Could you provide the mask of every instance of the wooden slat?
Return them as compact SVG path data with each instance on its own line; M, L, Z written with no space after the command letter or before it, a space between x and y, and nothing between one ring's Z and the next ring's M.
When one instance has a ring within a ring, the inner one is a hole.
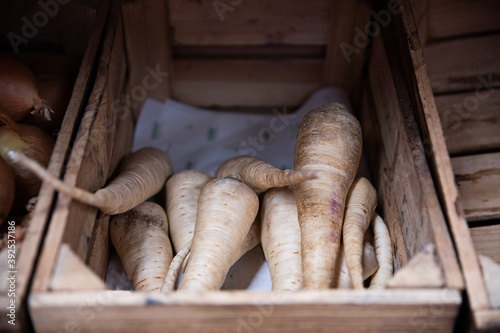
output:
M78 247L79 228L87 224L85 219L89 219L95 221L96 210L74 201L70 215L69 205L71 201L67 196L59 195L51 218L51 222L45 240L46 246L42 250L32 286L32 290L47 290L58 250L63 238L71 240L70 244L74 250ZM94 173L90 179L83 179L84 184L77 182L78 173L74 171L89 164L93 169L99 165L86 154L85 163L81 162L84 158L84 151L74 148L71 153L64 178L65 182L73 186L78 185L86 189L95 190L102 186L105 180L101 177L101 184L96 184L98 172ZM80 127L74 145L80 147L86 144L90 131L90 126L94 121L95 114L102 98L99 94L94 93L89 97L89 102L79 125ZM96 50L101 44L102 32L106 24L110 2L104 2L106 11L100 11L96 23L101 33L91 41ZM83 70L91 72L96 61L93 57L91 62L82 63ZM107 79L103 72L102 61L99 61L98 77ZM72 124L66 129L64 121L61 128L70 131L67 137L71 137ZM109 50L111 37L108 32L106 45ZM71 230L75 230L73 234L65 229L69 221ZM60 158L62 163L67 153L66 149ZM78 253L81 258L85 259L87 253ZM85 103L82 98L78 103ZM106 53L106 46L102 52ZM72 106L71 101L68 110ZM82 97L84 91L82 86ZM78 110L77 105L74 110ZM86 237L81 237L86 241ZM96 84L104 84L98 82Z
M476 153L500 149L500 89L496 89L491 91L486 90L470 93L439 95L435 99L445 137L448 150L451 155L457 154Z
M429 0L421 0L419 1L415 1L412 3L415 20L416 24L418 28L418 33L421 45L426 45L429 38L429 18L430 6L434 5L437 1Z
M498 327L500 327L500 309L490 309L484 310L475 311L474 316L474 320L476 327L480 327L484 330L491 329L491 331L484 331L487 332L498 332Z
M305 2L280 0L272 1L259 0L251 1L242 0L230 1L197 1L169 0L171 28L174 33L173 45L283 45L287 44L296 45L324 45L333 2L329 0L317 0ZM228 11L221 10L220 16L215 8L222 4Z
M363 29L370 20L370 11L372 7L372 2L365 0L361 1L338 0L333 2L333 9L331 13L330 24L328 34L327 49L324 72L324 84L329 85L336 85L345 89L351 94L353 106L356 110L359 106L357 97L360 90L360 85L363 67L365 63L366 47L357 47L356 36L359 33L352 27L357 27Z
M364 145L363 149L368 159L370 167L372 182L376 187L378 200L377 207L377 211L387 225L390 233L393 251L394 267L395 271L397 271L408 263L408 255L406 250L405 239L402 231L402 227L399 221L400 217L394 192L391 181L390 169L388 165L386 151L382 141L380 125L377 117L377 113L374 107L375 103L369 85L365 84L362 101L361 110L361 122L363 133L363 141Z
M492 154L469 155L468 156L456 157L452 159L452 164L458 184L460 195L467 220L473 221L500 218L500 153L490 153Z
M473 1L465 0L433 0L429 2L429 38L444 38L463 35L480 33L500 30L500 2L496 0L477 0Z
M66 156L70 149L73 138L73 134L78 125L77 119L81 116L86 95L90 87L91 75L94 71L99 47L109 7L109 1L102 1L98 11L93 31L87 43L87 48L82 60L79 73L74 86L73 91L48 167L48 172L57 177L62 174ZM16 281L16 302L19 306L16 314L17 330L25 328L26 313L22 311L32 275L36 271L35 265L47 226L55 193L47 184L43 183L38 196L38 201L28 227L24 232L23 250L16 259L18 275ZM5 326L7 321L0 321L0 332L7 328L12 329L11 325ZM2 307L1 316L5 317L4 312L6 308ZM1 300L7 295L1 295Z
M174 60L174 75L173 98L186 103L207 108L214 107L218 108L231 107L260 107L269 108L280 106L294 107L299 105L322 85L322 60L318 59L256 60L232 59L196 59Z
M415 72L408 53L414 50L418 50L419 40L416 34L412 33L407 35L401 21L401 15L394 15L393 20L393 25L387 29L383 30L382 34L386 47L387 58L385 62L390 64L394 84L397 88L397 98L400 104L401 116L403 121L401 126L406 132L408 139L404 140L404 132L399 140L408 145L408 149L411 153L411 158L401 154L396 154L398 161L404 166L403 170L411 174L414 167L415 176L422 191L421 201L422 211L428 212L428 216L422 216L422 223L432 229L433 242L436 246L438 255L441 260L447 287L463 288L463 280L451 239L442 210L436 194L435 185L432 178L418 125L415 118L420 105L414 95ZM411 13L408 18L415 28L414 17ZM406 173L395 173L394 178L397 179ZM383 87L385 82L380 80L378 86ZM379 121L388 121L385 117ZM411 178L409 176L408 180L411 185ZM404 205L405 198L403 197L402 201ZM393 117L392 113L389 118Z
M135 0L123 3L122 12L125 42L128 60L131 93L134 115L137 116L146 98L140 91L146 92L147 96L162 102L171 95L171 85L172 71L170 67L171 61L170 35L167 5L165 1L149 0Z
M500 86L500 34L486 36L447 41L427 45L424 50L428 73L434 93L445 93L469 90L474 90L478 88L490 88Z
M377 331L392 332L443 332L452 330L461 300L459 292L455 290L383 290L351 291L333 290L317 292L279 293L218 292L201 294L194 297L190 294L178 293L167 295L121 292L34 294L30 297L36 332L54 332L69 327L77 327L82 332L106 331L111 332L242 332L250 331L267 332L369 332Z
M369 76L382 133L382 137L385 148L388 152L392 150L392 154L388 158L388 165L390 169L390 183L394 192L399 213L399 218L405 242L408 259L412 257L429 243L435 244L443 269L447 286L459 287L463 285L462 277L456 258L449 233L437 197L420 139L408 93L404 88L401 76L391 70L389 63L394 64L399 60L393 56L398 53L389 50L385 52L384 44L381 38L376 38L374 42L372 57L369 69Z
M489 257L493 260L500 264L500 224L496 224L494 225L482 226L471 228L470 231L474 244L476 251L479 255L485 255Z
M406 0L400 0L402 15L395 18L392 38L396 40L401 57L402 64L400 68L404 68L406 83L411 87L409 91L416 107L416 114L425 143L429 160L435 176L435 184L442 200L447 219L456 245L459 258L462 265L471 309L476 310L489 308L489 303L477 256L475 252L455 182L454 175L434 99L421 46L416 33L417 28L414 19L410 2Z

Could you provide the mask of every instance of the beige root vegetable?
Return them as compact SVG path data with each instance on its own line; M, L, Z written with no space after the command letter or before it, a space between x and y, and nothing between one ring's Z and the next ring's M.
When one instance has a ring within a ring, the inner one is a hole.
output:
M314 171L318 172L318 178L304 181L297 185L297 204L301 231L304 281L304 289L326 289L331 287L335 273L335 266L340 250L340 246L344 207L349 189L355 177L359 163L362 149L361 129L358 121L342 104L333 103L312 110L302 119L297 136L295 150L295 170L300 171Z
M145 147L131 153L125 161L117 177L110 182L107 186L94 193L91 193L82 189L70 186L61 181L50 174L39 164L21 153L12 153L11 156L15 161L30 170L40 178L57 190L66 194L77 200L100 209L105 213L111 215L123 213L135 207L160 191L164 186L166 179L172 172L171 162L167 154L157 148L149 147Z
M363 280L365 280L374 274L379 266L376 256L374 247L370 243L365 241L363 246L362 265L362 276ZM343 249L341 250L342 258L340 265L339 274L334 285L335 286L340 289L352 289L353 287L351 277L347 266L346 259Z
M363 241L366 231L370 225L371 219L376 207L377 201L377 197L376 190L366 178L356 178L351 187L347 199L343 227L343 243L346 263L350 273L354 289L363 289L363 269L362 265Z
M229 178L215 179L207 183L202 190L199 197L196 223L190 257L180 285L178 290L197 292L220 289L234 260L234 252L240 250L243 243L257 214L259 205L257 196L251 188L237 180Z
M297 211L296 197L293 189L284 187L271 189L265 193L262 205L262 236L261 241L263 250L270 269L273 290L298 290L302 288L303 275L302 270L301 241L301 237Z
M166 207L169 223L170 236L176 253L182 249L188 242L192 240L196 219L196 215L199 195L203 186L212 179L209 175L199 171L193 170L187 170L174 174L166 181Z
M255 157L249 156L239 156L230 159L223 163L218 169L216 173L217 178L231 177L240 180L249 186L258 194L274 187L281 187L296 184L302 181L315 178L317 174L311 170L298 171L290 170L281 170Z
M192 243L192 239L185 244L185 245L174 257L171 262L166 275L163 282L160 292L163 293L167 293L173 291L179 275L181 267L186 260L187 257L190 252L190 250Z
M169 265L172 259L172 249L168 235L168 222L167 217L162 207L157 204L150 202L145 202L124 213L112 217L110 224L110 235L112 243L116 250L123 264L125 271L131 282L133 289L138 291L159 292L161 287Z
M393 255L391 239L388 229L384 221L378 214L374 213L371 224L374 231L375 243L375 250L378 262L379 262L379 267L371 279L369 289L375 289L384 288L386 284L393 276Z

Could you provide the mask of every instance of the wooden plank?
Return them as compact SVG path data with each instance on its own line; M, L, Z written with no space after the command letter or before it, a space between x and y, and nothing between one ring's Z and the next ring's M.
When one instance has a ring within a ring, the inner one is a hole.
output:
M401 15L394 15L394 22L392 27L397 35L393 36L393 30L389 28L382 31L385 43L387 57L382 63L386 68L390 67L393 83L397 89L397 99L400 104L399 108L401 113L402 123L399 127L403 129L399 134L400 145L412 153L409 155L396 153L397 159L395 167L400 163L404 172L397 174L397 168L393 177L398 181L405 182L400 177L407 177L408 184L417 184L421 189L421 195L416 190L411 193L417 195L416 199L421 210L428 213L416 218L425 226L429 226L432 241L436 246L448 287L463 288L463 278L457 260L456 255L437 194L426 157L425 152L418 125L415 118L419 104L415 99L413 87L408 84L415 81L412 63L408 63L409 57L407 53L414 47L419 45L419 40L416 34L402 36L397 34L404 33L405 29L397 24L401 24ZM415 24L413 14L409 14L413 25ZM380 81L378 87L384 87L385 81ZM388 119L381 119L380 121L390 122L393 115ZM405 205L405 196L403 195L401 204ZM402 194L396 192L396 198ZM396 99L396 95L388 98ZM410 198L407 202L413 202Z
M57 254L59 244L61 244L66 225L69 221L67 218L69 214L68 207L70 201L67 196L61 195L58 199L52 215L51 222L45 240L46 246L42 249L31 290L47 290ZM80 74L86 73L85 79L77 79L76 87L78 87L77 93L81 96L79 100L71 101L67 110L80 110L86 102L83 97L87 94L88 79L91 73L95 70L97 50L101 44L102 33L106 25L110 5L110 1L103 1L98 12L95 30L89 44L88 56L85 57L82 64ZM80 168L83 155L80 151L74 152L73 150L65 172L74 178L67 182L72 185L76 185L76 175L73 170ZM73 114L73 122L71 122L65 117L62 127L67 133L63 132L69 142L76 125L76 120L77 114ZM75 140L75 145L82 141L82 137L89 134L82 130L82 123L88 122L90 117L85 120L85 116L87 109L82 121L79 125L80 129ZM57 154L59 162L60 160L60 169L69 151L68 143L65 149ZM84 215L77 214L71 222L80 221ZM48 195L53 196L53 191L47 186ZM50 203L45 208L50 209ZM40 201L36 209L40 206Z
M311 94L321 87L322 79L322 60L318 59L255 60L245 59L180 59L174 61L174 75L173 98L186 103L206 108L255 107L271 108L278 106L296 107L306 100Z
M471 228L470 231L475 248L478 255L484 255L489 257L493 260L500 264L500 224L494 224L496 225L480 226Z
M472 93L441 95L435 97L436 103L444 133L448 150L451 155L477 153L500 149L500 89L496 89L491 91L485 90Z
M174 34L173 45L324 45L333 2L329 0L317 0L305 2L296 1L292 2L283 0L271 1L260 0L250 1L237 0L233 1L196 1L170 0L168 3L170 11L171 28Z
M333 5L328 33L327 46L327 50L325 62L323 83L327 85L337 85L347 90L352 96L353 107L357 109L359 106L357 97L361 90L359 85L361 81L362 71L363 67L366 62L365 58L368 41L364 47L356 42L356 35L360 33L354 27L364 29L371 19L370 12L372 5L372 1L356 1L340 0L338 1L332 1Z
M429 38L446 38L464 35L475 34L500 30L500 3L496 0L476 0L472 2L467 0L434 0L429 2Z
M434 94L480 89L489 89L500 86L499 76L500 60L500 34L491 35L440 42L426 46L424 50L428 73Z
M401 91L402 84L395 84L388 62L394 63L395 59L388 59L381 38L376 38L374 42L372 58L369 68L369 77L374 96L374 102L378 114L384 145L387 151L393 150L392 157L388 159L391 183L395 196L399 214L399 219L404 237L408 259L412 258L430 242L436 245L444 272L447 284L462 286L462 279L451 241L434 188L414 119L412 114L405 114L404 110L411 110L411 106L403 103L410 98Z
M498 332L498 327L500 327L500 309L489 309L487 310L483 310L475 311L473 315L474 315L474 320L476 327L480 327L486 332ZM487 331L485 330L491 329L491 331Z
M489 154L471 155L452 158L452 165L458 185L461 199L466 217L468 221L474 221L500 218L500 153L491 153Z
M170 35L167 5L165 1L148 0L144 1L136 0L122 3L122 13L125 42L128 60L130 83L130 97L132 101L134 114L136 118L147 96L162 102L171 95L171 86L172 70L170 66L171 62Z
M375 290L355 291L329 290L313 292L303 291L296 293L270 293L226 292L204 293L194 297L190 294L178 293L163 295L123 292L35 294L31 298L31 308L37 333L58 331L65 327L76 327L83 332L103 331L110 332L191 332L195 331L212 332L258 331L263 332L338 332L371 332L375 331L394 332L419 332L423 330L430 332L451 331L461 302L461 297L458 291L449 289L437 290Z
M416 1L412 3L413 8L413 12L415 21L418 28L418 33L421 45L426 45L429 38L429 17L430 9L431 5L437 1L425 0L419 0L421 1Z
M408 255L406 249L405 240L399 220L400 217L391 180L390 169L387 160L386 151L382 139L380 125L377 116L377 112L374 107L375 103L369 85L365 84L362 101L361 110L361 122L363 133L364 151L369 162L372 182L376 187L378 200L377 211L387 225L390 233L393 251L394 265L395 272L404 266L408 261Z
M103 280L96 276L93 271L88 268L85 264L71 249L70 245L62 243L60 247L58 256L51 281L50 290L53 291L65 291L106 290L106 286Z
M426 146L426 152L435 176L435 183L440 196L455 243L460 261L462 265L470 303L472 309L487 309L489 305L488 298L482 277L477 256L475 252L455 182L454 175L434 99L421 46L416 33L416 24L413 17L411 3L407 0L400 0L402 15L395 17L392 38L399 47L403 71L413 103L416 107L415 111Z

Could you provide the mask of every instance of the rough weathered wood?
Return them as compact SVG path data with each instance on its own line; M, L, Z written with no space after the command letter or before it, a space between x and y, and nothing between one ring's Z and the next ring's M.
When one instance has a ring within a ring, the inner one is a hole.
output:
M130 87L130 96L133 100L132 104L135 118L137 116L146 98L150 97L162 102L171 95L171 85L172 71L170 67L171 52L170 45L168 12L166 1L148 0L136 0L123 3L122 12L125 42L129 65Z
M85 264L71 249L69 245L63 243L60 247L58 256L55 265L49 289L52 291L69 291L100 290L106 290L106 286L103 280L96 276Z
M418 33L421 45L426 45L429 38L429 19L431 8L435 3L440 1L426 0L416 1L412 2L414 16L416 24L418 28Z
M47 290L58 249L58 244L62 243L63 236L74 249L78 248L79 239L87 240L79 233L82 227L95 222L96 209L70 200L68 196L59 195L52 215L51 222L45 241L46 246L42 250L31 290ZM95 170L102 164L96 162L89 154L85 154L87 143L98 107L102 99L102 89L97 92L95 86L101 86L105 84L106 78L104 65L102 59L99 63L97 79L83 116L65 172L64 181L71 185L77 185L92 191L103 186L105 179L102 174ZM108 11L99 16L96 22L100 22L101 32L104 27L108 15ZM103 52L109 52L111 37L109 27ZM79 178L79 169L87 167L86 171L89 178ZM101 34L94 42L96 48L101 44ZM78 254L83 260L86 256L86 250ZM91 63L85 64L89 66L94 64L94 58ZM61 164L64 159L65 152L61 160ZM85 69L91 71L92 67ZM70 123L68 130L72 127ZM67 135L71 137L71 132Z
M474 244L477 254L485 255L489 257L493 260L500 264L500 222L499 224L484 226L480 226L471 228L470 231Z
M396 72L392 72L389 63L394 64L398 61L395 50L386 52L382 38L375 38L371 61L369 67L369 78L381 128L383 142L388 155L388 164L391 171L391 182L398 207L400 223L404 236L408 258L412 257L428 243L432 243L436 245L443 268L447 286L459 287L464 285L449 233L437 197L431 175L425 159L423 147L416 124L411 111L413 107L410 103L410 98L404 88L404 84Z
M436 104L439 114L445 137L448 150L451 155L458 154L475 153L500 149L500 89L496 89L491 91L487 90L458 94L439 95L435 97Z
M435 247L433 244L428 244L422 251L417 254L409 261L407 265L400 270L396 272L394 276L388 281L387 286L389 288L444 288L445 283L441 267L437 255Z
M369 162L372 180L377 189L378 204L377 204L379 215L383 216L384 220L388 227L393 248L394 266L395 272L404 266L408 261L408 254L406 250L405 240L400 222L400 216L397 205L392 182L391 172L387 160L386 151L382 139L380 126L371 91L369 85L365 84L361 109L361 123L363 131L364 153L365 151Z
M363 30L370 20L370 10L372 6L372 1L360 0L353 1L347 0L330 1L333 5L328 33L326 58L323 71L324 75L323 82L327 85L335 85L340 86L347 90L353 97L354 107L359 108L357 94L360 90L360 82L363 66L365 62L366 49L368 45L368 40L365 45L357 41L355 36L360 33L352 27Z
M499 78L500 74L499 70L500 66L500 34L446 41L430 44L425 47L424 51L427 68L432 88L435 94L446 93L460 91L491 88L500 86Z
M466 217L468 221L473 221L500 218L500 153L493 153L489 154L471 155L452 158L452 165L458 185L461 199Z
M394 332L419 332L423 330L430 332L451 331L461 301L460 292L448 289L436 290L373 290L357 291L327 290L319 292L281 293L270 294L266 293L226 292L207 293L194 297L188 294L176 293L169 295L158 295L124 292L32 294L31 300L36 332L49 332L58 331L66 327L77 327L83 332L92 332L98 330L109 332L191 332L195 331L212 332L236 332L240 331L279 332L371 332L375 331Z
M81 63L79 73L74 85L72 95L47 169L52 175L59 177L63 171L63 166L66 156L70 150L74 132L78 125L77 121L80 117L84 107L85 99L91 84L91 78L97 59L98 49L104 28L109 6L109 1L102 1L97 13L97 17L90 38L84 43L87 47ZM16 315L16 326L7 325L5 320L0 321L0 331L5 332L9 329L21 330L26 328L25 321L27 316L23 308L31 277L35 270L35 264L48 223L55 192L47 184L42 184L35 209L28 228L24 230L23 250L16 259L17 270L16 289L16 302L19 306ZM6 307L1 307L0 313L4 319ZM6 295L0 295L0 302L4 299ZM1 10L4 14L9 12Z
M173 45L282 45L286 44L297 45L324 45L326 41L326 33L328 28L333 2L329 0L317 0L305 2L280 0L271 2L262 0L250 1L246 0L226 1L195 1L173 0L168 2L170 12L171 28L173 32ZM220 6L219 15L217 10Z
M402 14L400 18L396 17L393 33L401 54L403 73L410 88L411 96L417 108L416 113L424 141L427 146L428 157L435 176L435 182L441 198L451 231L453 235L462 267L467 267L463 271L471 308L476 310L489 308L488 300L477 257L473 245L455 182L454 175L446 145L427 71L421 46L416 33L416 26L412 12L411 6L408 0L401 0Z
M443 38L487 32L500 30L500 3L496 0L477 0L473 1L463 0L433 0L429 2L429 8L428 12L429 18L429 38ZM415 4L420 1L414 1Z
M266 107L270 108L280 106L294 107L299 105L322 85L322 59L316 59L257 60L241 59L196 59L182 60L174 60L174 67L173 98L189 104L205 107Z

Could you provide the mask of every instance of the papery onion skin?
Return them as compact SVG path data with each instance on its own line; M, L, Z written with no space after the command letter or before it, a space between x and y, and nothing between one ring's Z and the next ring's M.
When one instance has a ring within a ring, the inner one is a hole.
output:
M34 114L29 115L21 122L42 128L52 134L59 130L65 115L73 90L74 84L78 73L80 62L76 59L66 55L58 54L48 56L32 65L31 67L36 79L40 96L46 101L53 111L51 115L51 121L47 121L43 116Z
M15 187L14 175L12 171L5 161L0 157L0 226L6 219L9 214L12 207L14 201Z
M43 115L46 119L50 120L50 114L52 111L48 105L40 97L34 76L31 70L14 57L6 53L0 52L0 113L7 115L15 121L22 120L30 113Z
M15 195L15 200L16 206L25 204L30 198L37 196L41 185L41 180L28 170L25 169L13 161L9 153L13 151L20 151L36 160L45 167L47 167L56 140L49 134L43 130L34 126L18 123L16 125L20 136L11 128L7 126L0 127L0 155L10 166L14 174L15 184L16 188Z

